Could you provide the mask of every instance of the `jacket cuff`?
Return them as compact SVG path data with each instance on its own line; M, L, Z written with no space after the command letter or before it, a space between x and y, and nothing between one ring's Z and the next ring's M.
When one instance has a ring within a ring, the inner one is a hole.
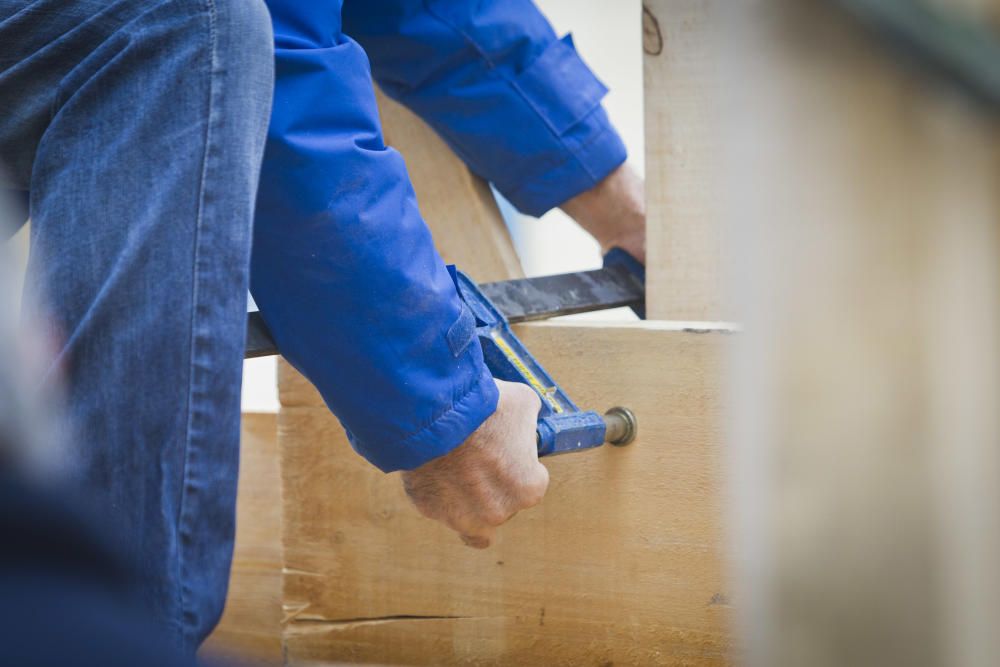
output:
M603 107L598 106L572 130L572 136L564 137L563 141L565 152L563 160L550 169L515 184L495 184L497 188L520 212L537 217L592 188L625 162L627 158L627 150L622 140L611 124Z
M487 368L483 366L482 371L473 385L453 403L449 409L434 420L430 425L399 442L391 445L371 444L359 441L348 430L348 435L352 445L357 452L382 471L388 473L400 470L412 470L431 460L447 454L460 445L495 411L500 397L495 381Z

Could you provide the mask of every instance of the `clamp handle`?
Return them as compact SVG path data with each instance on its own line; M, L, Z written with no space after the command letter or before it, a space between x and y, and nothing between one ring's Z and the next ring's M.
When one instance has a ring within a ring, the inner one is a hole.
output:
M634 437L636 422L631 412L621 408L614 408L604 417L593 411L582 411L550 376L513 333L506 319L470 278L453 267L449 267L460 296L475 318L476 333L481 345L486 365L496 379L527 384L539 395L542 405L538 418L537 433L538 455L544 456L577 451L601 446L607 440L615 444L627 444Z

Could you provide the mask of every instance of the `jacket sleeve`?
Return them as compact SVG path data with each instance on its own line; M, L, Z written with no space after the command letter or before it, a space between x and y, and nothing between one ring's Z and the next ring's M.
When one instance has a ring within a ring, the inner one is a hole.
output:
M595 185L626 159L625 147L600 104L607 90L580 58L569 35L559 40L544 17L530 0L381 0L347 2L344 8L344 30L363 45L371 59L374 76L385 92L417 113L436 130L472 170L489 181L522 212L537 216Z
M401 155L383 145L368 61L361 47L341 32L339 3L269 0L276 40L276 91L258 198L251 269L251 291L284 357L313 383L346 428L354 448L383 471L414 468L455 448L495 410L498 394L474 335L474 318L464 306L421 218Z

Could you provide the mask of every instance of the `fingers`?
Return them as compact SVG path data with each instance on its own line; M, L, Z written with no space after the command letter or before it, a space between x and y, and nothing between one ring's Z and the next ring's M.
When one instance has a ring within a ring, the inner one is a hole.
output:
M516 515L520 508L497 498L487 501L483 501L473 506L471 505L464 510L458 509L449 513L443 520L450 528L458 533L465 544L475 548L486 548L493 542L498 528Z
M496 410L460 447L414 470L403 473L404 488L418 510L426 517L441 521L457 532L464 543L473 548L485 548L494 542L497 529L520 511L536 506L542 501L549 483L548 471L538 460L536 441L537 416L541 408L539 396L530 388L522 384L496 381L501 396Z
M519 511L539 504L543 498L548 484L548 470L536 461L531 467L530 477L523 476L516 482L500 482L498 478L482 478L476 481L467 480L459 487L451 484L434 488L421 488L410 482L405 484L405 489L419 511L426 517L443 522L458 534L466 545L479 549L487 548L494 542L497 528L512 519ZM446 497L455 500L442 503Z
M503 501L486 502L474 511L444 521L458 533L465 544L473 548L482 549L489 547L495 539L496 529L511 520L519 511L529 509L541 503L547 489L549 481L548 470L538 462L533 468L532 480L522 483L519 493L514 494L508 493Z
M522 504L520 509L528 509L541 503L547 491L550 479L548 469L539 462L535 467L535 473L533 482L525 491L521 499Z

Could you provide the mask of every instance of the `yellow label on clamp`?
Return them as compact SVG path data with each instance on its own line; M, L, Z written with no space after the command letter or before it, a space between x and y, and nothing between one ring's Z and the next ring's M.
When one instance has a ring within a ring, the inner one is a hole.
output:
M555 413L563 413L563 408L556 399L554 395L557 390L555 387L545 387L539 379L531 371L502 336L499 330L491 330L490 336L508 359L522 374L530 385L548 404Z

